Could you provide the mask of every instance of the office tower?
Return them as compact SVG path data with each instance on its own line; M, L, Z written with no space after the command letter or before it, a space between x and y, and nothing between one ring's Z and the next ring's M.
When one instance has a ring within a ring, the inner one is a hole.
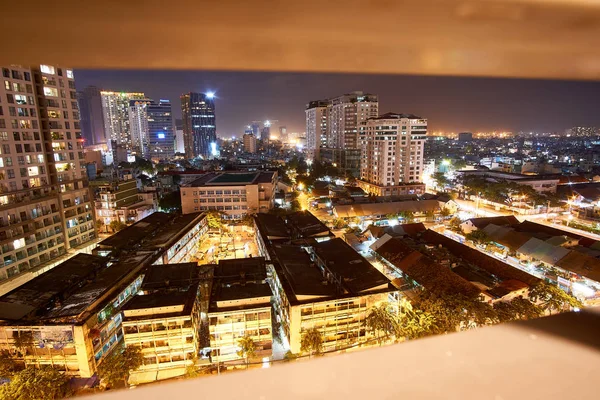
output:
M264 141L269 141L271 136L270 130L271 126L271 122L268 120L264 122L263 127L261 130L260 135L260 139L262 139Z
M191 92L181 96L183 126L185 153L187 158L191 158L200 157L207 158L216 154L216 128L215 113L214 94L210 93L195 93Z
M50 268L60 262L60 257L70 249L85 244L96 237L94 212L88 187L73 70L47 65L28 67L11 65L2 68L3 84L0 88L0 239L3 243L0 272L0 292L5 292L33 278L32 272L44 268Z
M152 101L149 99L145 99L141 100L129 100L129 121L132 146L131 145L132 152L142 157L146 157L148 152L148 119L147 110Z
M145 99L144 93L131 93L121 92L101 91L103 113L104 117L105 135L107 143L114 143L120 147L124 147L127 151L131 151L133 146L131 136L129 114L130 100L140 100Z
M287 142L287 127L285 126L280 126L279 129L279 140L283 142Z
M243 137L243 147L245 152L250 153L256 153L256 137L251 133L249 134L244 134Z
M406 192L406 185L421 182L423 167L424 147L427 131L427 120L414 115L388 113L376 118L371 118L361 124L360 130L361 158L360 179L359 184L365 191L379 195L388 195L413 194Z
M306 137L307 149L312 152L313 155L316 155L318 149L321 148L327 147L328 105L327 101L317 100L319 101L312 101L307 104L305 112L306 116Z
M253 134L253 130L251 126L250 125L246 126L246 127L244 131L244 134L247 135Z
M250 127L252 131L251 133L253 133L257 139L261 139L260 133L261 135L260 128L261 121L252 121L252 123L250 126Z
M84 141L84 146L106 144L105 128L104 123L104 118L102 104L102 98L99 87L89 86L78 92L77 91L79 109L81 118L81 131Z
M170 101L161 99L157 102L153 102L147 106L148 130L148 142L147 151L144 153L146 157L161 160L170 160L174 155L174 148L175 138L173 130L172 108Z

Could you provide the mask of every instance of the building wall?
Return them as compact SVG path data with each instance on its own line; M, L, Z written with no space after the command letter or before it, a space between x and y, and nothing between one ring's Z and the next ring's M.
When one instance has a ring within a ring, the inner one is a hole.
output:
M0 209L0 281L14 277L32 268L40 268L72 247L78 246L95 238L94 213L88 188L83 149L83 139L80 131L78 106L72 69L44 65L32 67L7 66L2 68L2 85L0 89Z
M129 100L129 115L130 133L132 144L132 151L144 158L148 150L148 106L152 103L148 98L143 100Z
M105 135L107 142L114 141L119 145L124 145L127 150L131 150L133 146L130 127L129 112L130 100L141 100L145 98L144 93L133 93L119 92L101 91L105 128Z
M359 187L369 194L372 194L376 196L400 196L405 195L424 194L426 189L425 184L402 185L388 186L382 186L359 180L357 183Z
M201 93L189 93L181 96L183 129L186 158L194 158L200 156L208 159L211 155L211 143L216 143L216 125L214 100Z
M252 134L244 134L243 139L243 143L244 151L248 153L256 153L256 145L257 145L256 141L256 137Z
M212 350L212 355L213 361L226 361L243 359L236 353L239 350L238 341L246 335L249 335L255 343L257 357L267 357L271 355L272 349L272 332L271 307L267 306L234 311L214 312L209 313L209 324L210 346Z
M174 155L175 135L174 137L171 103L166 100L160 100L159 102L150 104L147 109L148 127L148 144L143 153L145 157L158 160L170 160Z

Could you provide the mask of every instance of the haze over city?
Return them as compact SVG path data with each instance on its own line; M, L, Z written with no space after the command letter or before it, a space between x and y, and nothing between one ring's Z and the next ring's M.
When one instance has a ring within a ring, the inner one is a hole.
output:
M181 118L180 95L192 91L203 92L214 91L218 137L241 136L245 126L254 120L276 119L291 132L303 132L305 128L304 107L310 101L359 90L379 95L382 106L381 112L413 113L428 118L430 131L458 132L463 131L508 131L561 132L573 126L600 126L600 82L517 79L472 78L394 75L322 74L259 72L89 70L75 69L78 91L91 84L107 90L142 92L152 99L169 99L172 103L175 118Z

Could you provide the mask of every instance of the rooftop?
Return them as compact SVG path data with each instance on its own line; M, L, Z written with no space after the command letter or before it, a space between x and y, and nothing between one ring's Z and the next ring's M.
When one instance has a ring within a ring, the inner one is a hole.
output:
M364 258L340 238L334 238L326 241L315 243L313 246L314 251L317 255L324 263L325 268L331 272L336 280L339 281L345 290L352 294L359 294L371 290L380 289L384 286L388 285L390 281Z
M479 229L483 229L489 224L494 224L499 226L510 225L518 225L519 223L518 219L513 216L498 216L494 217L485 217L471 218L464 222L470 222Z
M302 238L306 238L322 236L333 236L328 227L325 225L309 211L298 211L285 216L287 224L293 228Z
M406 114L389 112L384 114L383 114L376 117L369 118L368 120L374 120L395 119L404 119L402 118L411 119L418 119L420 120L424 118L422 118L413 114Z
M334 205L334 211L338 217L342 218L357 217L368 217L372 215L382 215L396 213L403 211L419 212L438 211L444 205L437 200L428 200L412 201L408 201L373 203L359 203L343 205Z
M259 228L260 233L264 235L269 239L275 239L279 238L286 239L290 239L291 236L285 223L283 219L276 215L265 213L257 213L254 217L257 224Z
M260 171L256 172L218 172L208 173L184 186L191 187L216 186L243 186L261 183L268 183L272 181L273 175L277 173L273 171Z
M152 265L147 268L144 275L144 279L141 288L144 291L150 291L167 288L186 288L199 280L199 273L200 269L196 263L190 262L191 263L168 264Z

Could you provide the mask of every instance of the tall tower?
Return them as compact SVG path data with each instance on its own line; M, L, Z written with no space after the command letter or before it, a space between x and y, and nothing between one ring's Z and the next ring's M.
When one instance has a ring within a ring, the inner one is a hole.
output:
M0 266L0 294L32 278L27 272L53 267L70 248L82 245L96 238L95 217L88 185L84 162L83 145L73 70L47 65L28 67L12 65L1 68L4 84L0 89L0 151L0 239L3 243L3 262Z
M104 114L105 132L106 141L109 143L113 142L118 145L123 146L128 150L133 150L133 142L131 136L129 114L130 100L140 100L145 99L144 93L131 93L121 92L101 91L103 114Z
M175 137L173 129L172 107L170 101L161 99L159 102L153 102L147 107L148 145L144 154L148 158L163 160L170 160L174 155L174 151Z
M306 116L306 142L307 149L315 154L319 148L327 147L328 107L328 101L316 100L318 101L312 101L307 104L305 112Z
M378 116L378 98L376 95L366 94L360 91L356 91L351 93L336 97L329 100L329 112L328 135L327 142L329 148L340 149L358 149L358 128L361 122L365 121L369 118L373 118Z
M213 148L216 146L216 127L215 114L214 93L197 93L191 92L181 96L182 114L184 139L185 153L187 158L194 158L200 156L204 158L211 157Z
M147 157L148 149L148 116L147 114L148 106L153 102L149 99L145 99L141 100L129 100L129 117L130 133L132 144L132 150L139 155L143 157Z
M102 107L102 99L99 88L94 86L88 86L81 91L77 92L79 109L81 118L81 130L84 140L84 146L94 145L105 144L106 142L103 110Z

